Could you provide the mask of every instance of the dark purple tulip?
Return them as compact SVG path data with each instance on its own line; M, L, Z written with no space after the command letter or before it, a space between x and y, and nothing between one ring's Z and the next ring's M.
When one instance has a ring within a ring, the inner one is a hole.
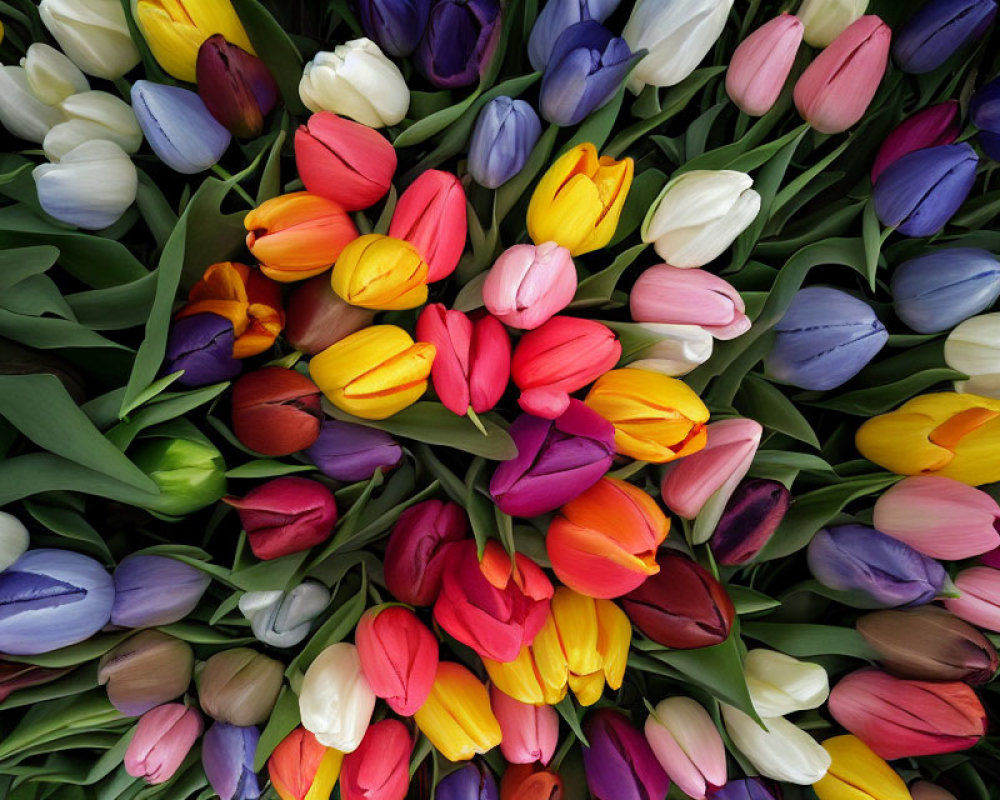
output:
M979 157L967 142L926 148L907 154L890 165L880 176L874 188L873 197L877 216L884 225L894 227L902 234L913 237L931 236L941 230L962 205L973 187Z
M232 323L225 318L214 314L206 313L183 318L171 324L167 343L165 373L169 374L184 369L184 373L177 382L187 386L201 386L231 379L237 376L242 368L242 361L233 357L235 335Z
M501 31L501 6L499 0L436 0L432 6L426 30L416 53L416 66L432 84L441 88L457 88L471 85L477 82L493 54Z
M775 327L777 337L764 362L767 373L794 386L811 390L826 390L838 387L856 375L882 348L888 340L888 333L869 305L844 291L827 287L809 287L796 293L784 316Z
M206 573L173 558L151 555L131 555L122 560L114 572L115 597L111 615L112 624L130 628L153 627L180 621L194 610L212 580Z
M468 171L479 184L488 188L497 188L522 170L541 134L541 124L537 114L528 102L501 96L490 101L479 114L470 143L468 161Z
M614 426L580 401L572 398L567 410L555 420L548 420L524 413L516 419L508 430L518 449L517 457L499 464L491 480L490 492L498 507L510 516L530 517L556 510L594 485L608 471L614 456Z
M390 435L377 429L327 418L322 424L319 436L313 444L304 451L307 456L324 475L339 481L352 482L370 479L377 470L389 470L398 465L402 459L402 448Z
M196 67L198 93L210 113L224 127L239 138L251 138L259 135L263 128L264 118L274 107L278 98L278 87L268 68L260 58L227 41L222 34L214 34L204 41L198 52Z
M978 139L986 154L993 160L1000 160L1000 78L997 78L978 89L973 95L970 107L970 116L973 123L979 130Z
M966 44L982 35L993 20L997 11L997 4L992 0L930 0L915 13L896 35L893 45L893 54L897 63L905 73L922 74L935 70Z
M780 800L782 795L779 787L769 781L754 777L730 781L723 787L709 794L710 800Z
M358 6L362 28L367 36L378 44L382 50L390 56L403 57L410 55L416 48L425 30L430 10L430 0L360 0Z
M498 800L499 794L496 781L489 769L478 761L468 763L458 770L447 775L438 783L435 794L436 800Z
M259 738L259 731L255 726L241 727L216 721L204 735L202 745L202 761L205 772L212 787L222 800L256 800L261 794L257 777L253 769L254 758Z
M619 0L548 0L534 22L528 44L529 60L534 70L541 71L547 66L556 41L563 32L572 25L587 20L591 20L601 23L612 14L619 4Z
M739 565L750 561L768 542L787 512L791 499L790 491L780 482L766 479L752 479L742 483L732 495L709 543L717 562L724 565Z
M916 551L907 545L872 528L854 523L821 530L811 541L807 553L809 568L815 578L826 587L845 593L845 601L857 608L886 608L916 606L930 602L939 594L946 578L946 571L937 561Z
M557 39L544 73L539 96L539 107L542 118L561 126L576 125L591 113L609 102L639 56L634 56L623 38L616 37L599 23L592 21L584 21L570 26Z
M670 788L670 782L642 732L635 728L625 715L616 710L604 708L590 713L583 725L583 731L591 746L582 748L586 780L589 790L596 800L664 800Z
M959 105L958 101L950 100L924 109L908 117L889 133L879 150L871 171L871 179L874 184L885 169L901 157L917 150L929 147L950 144L958 137L960 130L958 119Z

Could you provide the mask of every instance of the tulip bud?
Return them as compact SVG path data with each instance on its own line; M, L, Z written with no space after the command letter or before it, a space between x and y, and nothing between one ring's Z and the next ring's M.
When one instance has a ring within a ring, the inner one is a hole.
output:
M371 128L379 128L398 124L405 117L410 101L409 89L398 67L386 57L374 42L366 38L359 38L336 46L332 52L320 51L306 64L299 86L300 99L312 112L327 111L350 118ZM378 92L370 90L372 86L379 86Z
M272 786L282 800L311 800L330 796L341 772L344 754L337 750L320 744L312 733L301 727L297 727L275 747L268 761L268 772Z
M820 800L841 800L847 796L877 800L911 800L910 794L900 776L883 760L858 738L852 734L827 738L821 745L831 755L832 761L828 773L812 786Z
M572 302L577 286L576 272L569 250L552 242L547 242L537 246L527 244L515 245L503 252L488 273L482 289L484 304L488 311L506 325L525 330L536 329Z
M377 698L363 673L357 646L341 642L326 647L315 659L306 671L299 694L299 708L303 726L314 734L321 744L349 753L358 748L369 725Z
M661 264L649 268L640 275L633 288L630 298L630 310L633 320L642 323L660 323L674 325L697 325L719 340L733 339L749 330L750 322L745 313L744 301L736 290L727 282L708 272L698 269L685 269L665 264Z
M427 499L403 511L391 532L384 557L385 586L399 601L418 606L431 606L439 594L449 543L463 541L468 533L468 519L463 509L455 503Z
M351 482L369 480L378 470L387 471L398 465L402 459L402 448L390 435L377 429L326 418L322 424L319 437L304 453L324 475L339 481Z
M395 149L385 137L369 127L326 111L319 111L296 130L294 142L297 171L308 191L330 199L348 211L368 208L382 198L389 190L397 164Z
M27 551L0 573L0 654L31 655L48 652L83 641L101 629L109 621L114 597L113 583L110 575L95 559L74 552L46 548Z
M965 569L956 576L955 584L961 595L957 598L946 598L944 603L947 609L960 619L991 631L1000 631L1000 571L987 566L978 566Z
M430 0L362 0L358 5L361 24L366 36L376 42L380 48L391 56L402 57L411 55L418 45L426 27L430 9Z
M47 133L43 142L43 149L50 160L55 162L80 145L93 139L101 139L111 141L118 145L126 152L132 154L138 150L142 142L143 134L132 108L121 99L106 92L94 90L73 94L58 104L66 120L58 123Z
M720 707L727 732L735 745L761 775L780 781L800 785L808 785L818 782L827 772L831 763L831 756L807 733L783 717L763 718L764 727L740 710L722 702Z
M756 712L762 717L772 717L785 716L794 712L816 708L826 702L830 692L827 672L821 665L801 661L777 651L757 648L749 651L745 657L744 668L748 690Z
M170 326L166 348L164 373L184 372L178 379L179 384L194 387L234 379L242 370L242 362L232 356L236 338L232 323L227 319L212 313L202 313L181 319Z
M496 781L488 767L477 761L466 764L455 771L450 773L439 781L434 794L435 800L498 800L499 796Z
M949 333L945 342L944 359L949 368L969 375L971 379L954 382L955 390L962 393L972 393L992 397L998 397L998 380L1000 376L1000 353L996 346L996 329L1000 319L1000 314L993 313L976 316L963 321Z
M179 703L171 703L156 707L142 715L125 753L124 764L126 772L133 777L141 777L149 784L156 785L166 782L173 776L204 729L202 717L198 710Z
M922 74L930 72L941 66L954 54L970 42L980 37L989 27L997 13L997 3L991 0L932 0L919 8L907 21L896 35L892 50L896 61L902 71L911 74Z
M41 21L73 63L89 75L109 80L120 78L140 62L140 54L132 40L122 4L114 0L39 0L38 11Z
M286 339L296 349L309 355L318 353L349 335L371 325L376 312L348 304L335 293L328 276L321 274L299 284L290 297L287 310L288 321L285 328Z
M692 798L704 800L712 787L722 787L726 782L726 760L725 747L712 719L702 706L688 697L678 696L661 700L646 720L644 731L646 739L660 764L681 791Z
M151 555L129 555L118 564L113 577L115 594L111 614L111 624L129 628L140 628L167 625L182 620L193 611L211 582L210 575L174 558Z
M499 800L563 800L563 782L559 775L544 768L538 763L532 764L509 764L503 774L501 782Z
M619 710L599 709L589 714L583 724L583 730L589 744L582 749L587 787L596 800L644 800L665 797L671 783L646 739Z
M440 661L431 693L424 705L413 715L418 728L449 761L465 761L477 754L485 753L500 743L502 736L500 726L490 707L489 694L485 686L465 667L453 662Z
M791 501L790 491L778 481L761 479L752 479L741 484L732 495L710 540L710 545L717 563L729 566L744 564L753 559L768 542L787 512Z
M710 796L712 800L780 800L781 792L777 787L772 787L769 781L759 778L744 778L744 779L728 781L723 788L715 791Z
M848 27L864 14L868 5L868 0L803 0L797 15L804 25L804 38L807 44L815 48L826 48Z
M29 546L29 537L28 530L18 518L5 512L0 511L0 573L7 569L23 555Z
M909 789L912 800L958 800L955 796L941 787L924 780L919 780L910 785Z
M89 90L89 82L80 70L68 57L58 50L45 43L35 42L29 46L20 64L24 71L31 94L45 105L56 106L71 96Z
M320 582L306 580L289 591L275 590L247 592L240 597L239 610L249 621L254 635L259 641L274 647L291 647L303 641L310 632L316 619L329 605L331 598L329 590Z
M496 0L434 0L431 6L426 30L415 54L416 67L431 83L440 88L458 88L472 85L479 80L492 58L501 33L501 4Z
M536 706L523 703L507 695L494 686L490 690L491 706L502 730L501 751L505 759L512 764L529 764L539 761L546 766L554 754L559 736L559 716L555 709L548 705Z
M467 235L467 217L465 193L457 176L438 170L426 170L401 195L392 216L388 235L408 242L414 246L428 266L427 283L436 282L450 275L456 267L464 249Z
M495 189L510 180L522 170L541 134L541 123L533 107L525 101L504 96L495 98L485 105L478 115L470 142L467 167L470 175L481 185L487 188Z
M194 653L188 643L154 629L141 631L104 654L98 664L98 683L107 686L108 698L118 711L127 716L138 716L166 702L172 701L185 693L191 680L194 664Z
M729 97L744 112L752 116L763 116L774 106L787 80L803 37L804 25L798 17L784 13L764 24L748 36L734 51L726 76L726 90Z
M607 17L611 15L619 4L619 0L548 0L536 18L532 28L528 43L528 53L530 62L533 69L540 72L544 70L549 61L555 42L564 31L572 25L587 20L603 23Z
M385 719L369 727L358 749L344 757L340 780L341 800L404 800L409 784L409 762L413 744L410 733L404 724L397 720Z
M267 66L258 58L235 44L228 42L223 34L217 33L206 39L199 48L196 63L196 75L199 95L210 113L223 127L239 138L251 138L260 135L263 128L264 118L274 107L278 98L278 87Z
M205 713L219 721L243 727L260 724L266 722L273 708L282 685L284 664L250 649L241 647L219 652L209 658L198 677L199 701Z
M427 301L427 266L415 247L406 241L378 234L366 234L355 239L345 246L338 257L331 275L331 284L337 295L350 304L377 310L400 310L418 307Z
M252 450L267 456L283 456L305 449L314 443L318 437L322 417L320 392L315 384L299 372L275 366L267 366L241 377L233 386L232 409L234 433L241 443Z
M885 169L900 158L910 153L924 148L950 144L955 141L960 131L957 119L959 105L957 101L947 101L924 109L909 117L894 129L885 139L877 154L871 173L871 178L873 185Z
M45 104L34 95L28 81L26 70L18 66L0 66L0 124L13 136L33 142L41 143L51 128L65 120L65 116L59 108Z
M142 441L130 451L130 458L156 485L161 495L151 507L161 513L174 516L183 516L215 503L226 492L225 463L220 452L210 441L200 434L186 438L149 438Z
M438 665L438 643L431 631L407 608L400 606L381 606L370 609L361 617L356 630L355 639L363 673L376 696L384 699L399 716L412 716L429 696Z
M258 780L253 768L255 754L259 740L259 730L253 726L241 727L217 721L208 729L203 738L201 755L203 768L211 786L221 800L257 800L261 793Z

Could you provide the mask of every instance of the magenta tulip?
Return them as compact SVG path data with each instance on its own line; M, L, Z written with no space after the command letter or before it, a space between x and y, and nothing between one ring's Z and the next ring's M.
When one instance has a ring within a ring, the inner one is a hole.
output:
M441 587L441 579L450 544L466 539L469 523L465 511L455 503L432 499L413 505L401 514L389 537L384 558L384 571L386 587L397 600L416 606L428 606L434 604Z

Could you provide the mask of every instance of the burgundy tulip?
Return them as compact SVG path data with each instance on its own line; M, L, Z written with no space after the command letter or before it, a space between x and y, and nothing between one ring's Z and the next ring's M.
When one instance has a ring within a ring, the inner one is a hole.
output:
M269 70L262 60L226 40L222 34L214 34L204 41L198 52L196 70L198 94L213 117L224 127L239 138L251 138L260 135L265 117L274 107L278 98L278 87Z
M787 512L791 501L791 495L788 489L778 481L763 479L752 479L742 483L732 495L709 543L718 564L727 565L740 565L752 560L768 542Z
M283 456L305 449L314 443L319 435L322 416L320 391L308 378L296 371L275 366L267 366L243 376L233 386L232 411L234 433L239 441L250 449L267 456Z
M374 318L375 311L348 304L333 291L329 273L323 273L301 283L296 286L288 302L286 314L287 318L284 333L289 343L299 351L311 355L318 353L349 335L371 325Z
M439 500L427 500L410 507L401 514L390 535L384 558L385 587L400 601L417 606L428 606L433 604L439 594L446 555L450 544L465 539L468 529L468 519L464 510L456 504Z

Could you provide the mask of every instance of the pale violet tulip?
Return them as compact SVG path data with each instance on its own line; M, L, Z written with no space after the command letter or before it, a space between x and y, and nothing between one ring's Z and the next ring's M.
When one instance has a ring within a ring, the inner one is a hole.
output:
M66 118L59 108L45 104L32 93L25 69L19 66L1 66L0 71L0 124L12 135L32 142L41 143L50 129Z
M766 730L742 711L722 702L721 710L726 729L733 742L761 775L780 781L800 785L809 785L818 781L827 773L832 761L830 754L807 733L783 717L761 718Z
M130 158L118 144L105 140L91 140L80 145L62 157L59 164L44 164L35 168L32 172L41 206L46 213L65 223L92 230L105 228L117 221L135 199L138 183L137 171Z
M346 753L353 752L360 744L369 725L377 698L364 675L356 646L349 643L341 642L329 646L320 653L306 671L299 694L299 706L302 725L316 736L319 743Z
M996 312L972 317L962 322L950 332L945 342L944 351L945 362L950 368L970 376L969 380L956 381L954 385L957 392L977 394L992 397L1000 397L1000 313Z
M669 265L680 268L702 267L717 258L753 222L760 210L761 196L752 189L753 181L746 173L728 170L695 170L683 174L669 181L647 213L641 228L642 241L653 243L656 251Z
M134 554L125 557L114 571L115 597L110 623L117 626L131 628L155 627L179 622L194 610L211 582L210 576L194 567L173 558L155 555Z
M711 716L700 704L688 697L678 696L668 698L658 703L646 721L644 731L646 738L663 769L682 792L692 798L703 800L711 789L725 785L727 777L725 746Z
M118 144L126 153L133 154L138 150L142 142L143 135L131 106L119 98L106 92L93 90L71 95L59 105L66 117L66 121L58 124L50 130L43 141L43 149L50 161L59 161L64 155L85 142L95 139L104 139Z
M29 535L26 527L18 518L8 513L0 511L0 572L6 569L18 559L27 550L29 543Z
M868 6L868 0L804 0L797 13L804 26L804 41L815 48L824 48L830 44L849 26L864 14Z
M229 145L232 135L214 119L197 93L178 87L139 80L132 85L131 96L133 109L146 139L157 156L172 169L183 174L193 174L210 168L217 163Z
M468 169L473 178L483 186L495 189L519 173L524 166L541 134L541 124L537 114L530 104L523 100L500 96L487 103L478 116L469 146Z
M97 77L111 80L121 77L140 62L140 54L131 37L121 0L41 0L38 9L42 22L69 58L85 73Z
M799 711L817 708L827 700L830 692L828 677L825 669L817 664L801 661L785 654L767 649L759 648L748 651L744 665L747 684L755 710L762 717L778 717Z
M313 622L330 603L330 591L323 584L313 581L305 581L288 592L277 590L247 592L239 599L239 609L250 622L253 634L261 642L276 647L291 647L304 640L311 630Z
M87 92L90 88L87 78L67 56L49 45L37 42L30 45L20 63L25 70L29 87L33 95L47 105L56 105L75 93Z
M701 326L655 323L640 323L638 327L657 339L651 344L636 352L633 360L628 361L623 365L630 368L649 370L673 377L685 375L710 358L713 351L713 336Z

